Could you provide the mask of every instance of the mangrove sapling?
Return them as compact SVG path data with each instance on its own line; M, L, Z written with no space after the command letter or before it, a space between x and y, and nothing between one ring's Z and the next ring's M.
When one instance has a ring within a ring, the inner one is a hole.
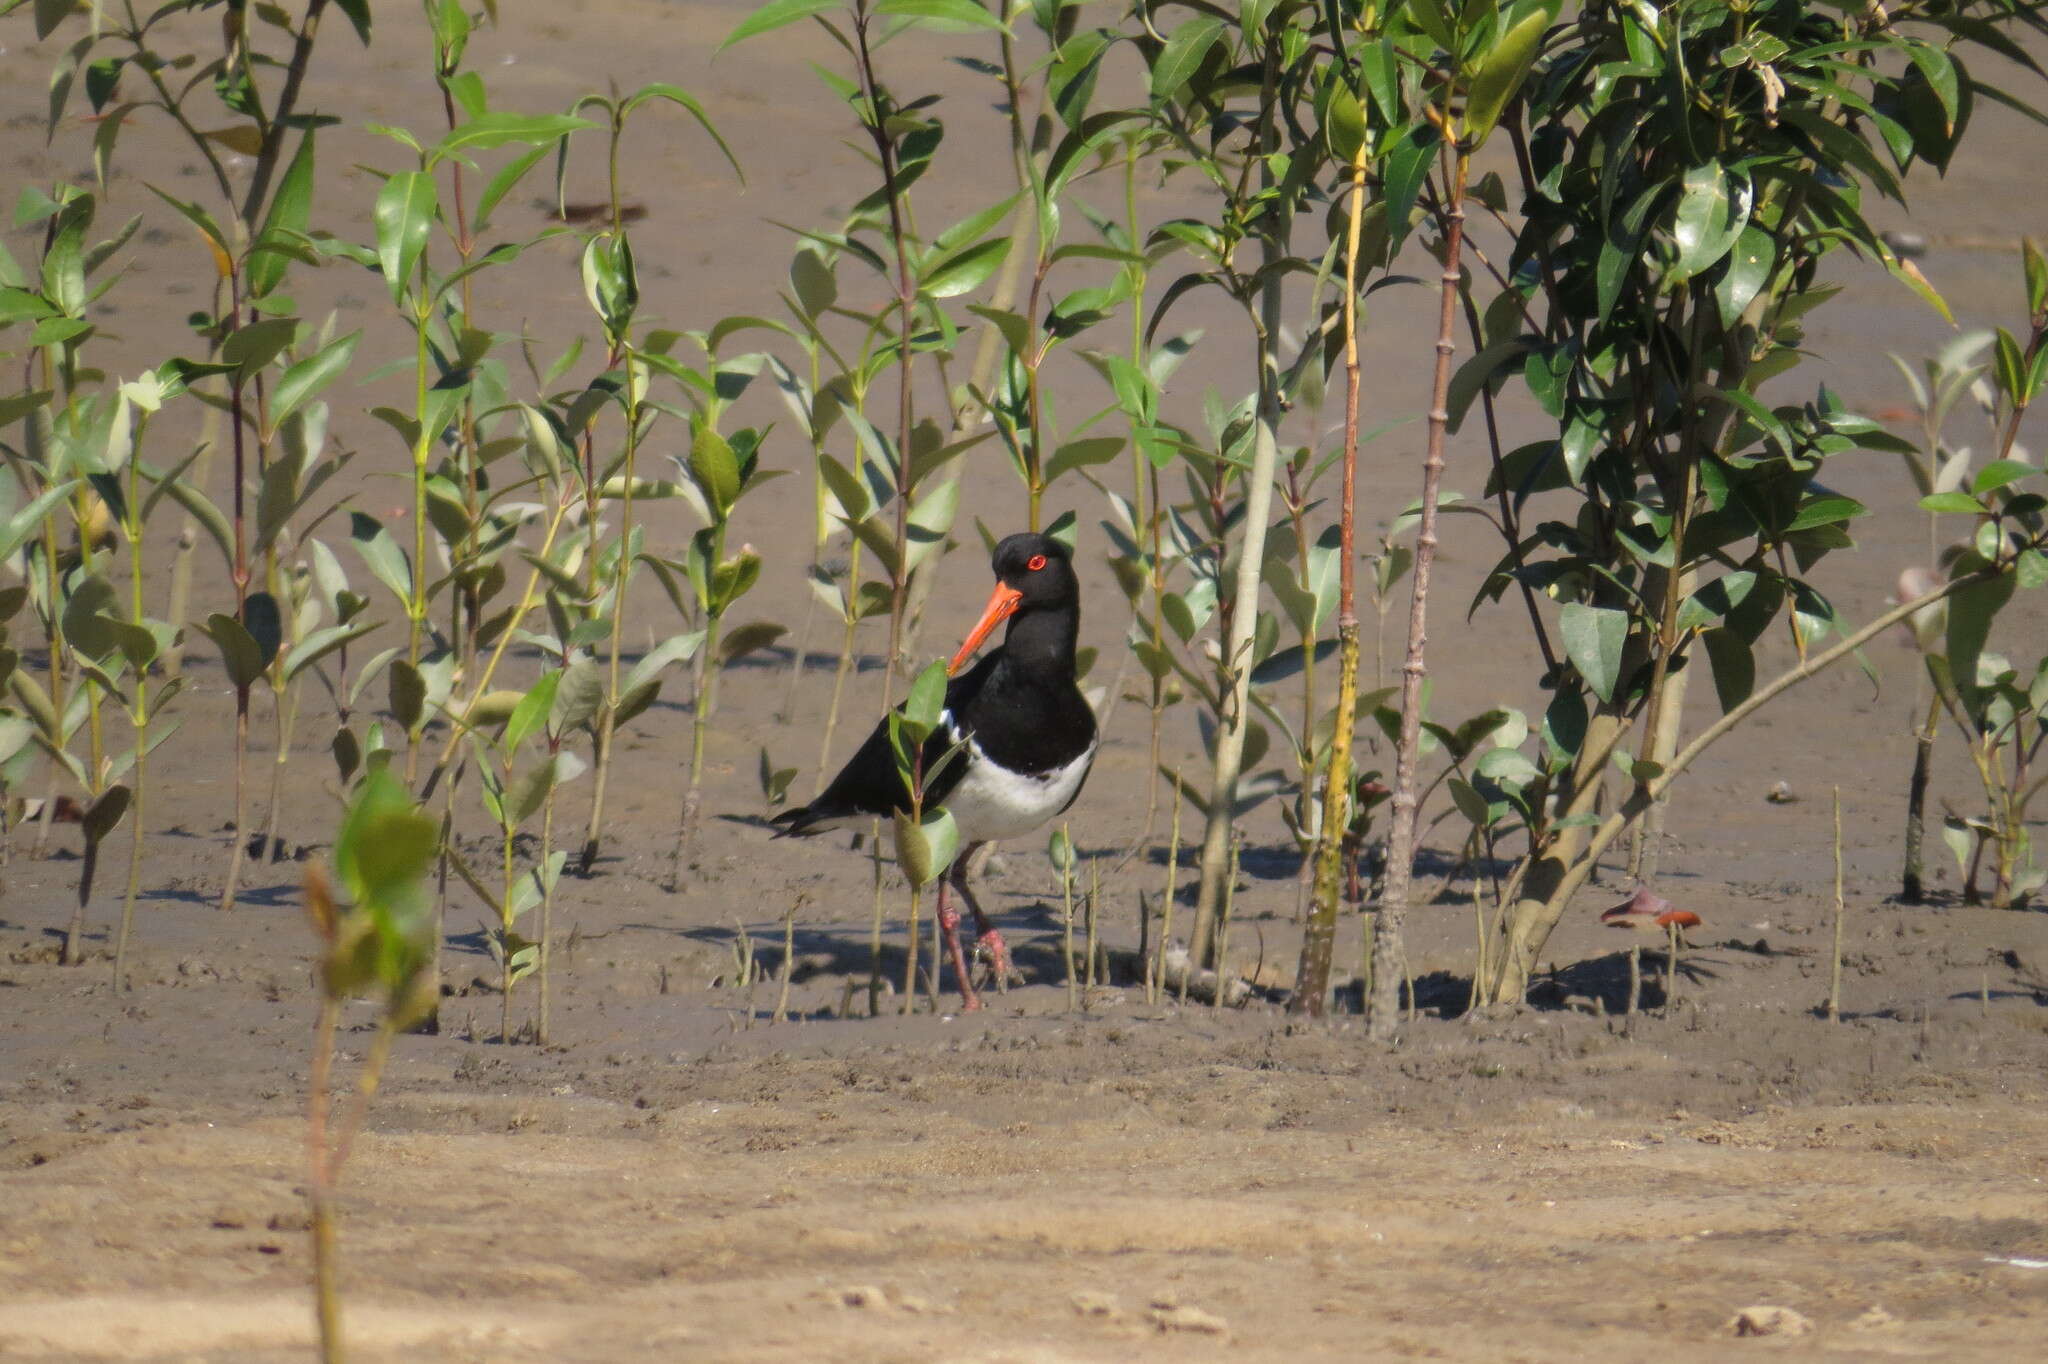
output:
M1438 536L1439 491L1450 418L1448 404L1463 274L1462 255L1471 156L1490 138L1504 110L1526 78L1547 28L1558 12L1558 0L1524 0L1507 11L1493 5L1459 11L1440 0L1425 0L1405 16L1437 47L1429 73L1439 78L1420 94L1412 113L1402 105L1402 81L1393 71L1370 84L1374 102L1386 117L1405 121L1380 144L1391 165L1405 164L1412 173L1435 161L1434 224L1438 236L1432 252L1441 267L1439 317L1401 690L1401 718L1390 807L1386 883L1374 924L1372 989L1366 1001L1367 1034L1378 1042L1390 1039L1399 1025L1399 972L1407 960L1402 936L1411 898L1419 799L1419 768L1428 591ZM1427 174L1417 174L1411 182L1419 189ZM1395 207L1388 208L1389 225L1397 223Z
M344 1165L376 1091L395 1036L432 1010L439 987L432 965L432 915L424 882L438 843L437 824L411 802L395 775L382 769L368 777L343 820L334 848L334 874L350 904L339 906L325 874L317 865L308 869L304 892L321 954L315 978L321 995L309 1084L310 1214L316 1313L324 1361L339 1364L343 1353L335 1199ZM337 1120L332 1113L332 1073L343 1006L351 999L366 996L376 1003L375 1030L358 1073L354 1096Z
M534 148L551 148L576 131L595 126L572 116L499 114L477 111L430 147L398 127L378 130L414 153L416 168L388 174L378 192L373 211L375 242L367 247L330 241L322 246L378 272L392 304L413 334L411 413L385 408L374 413L400 438L410 456L412 547L408 557L371 517L356 512L354 537L370 568L401 599L407 624L404 656L389 664L395 716L405 729L407 782L417 780L422 728L431 711L427 701L446 697L457 664L454 641L429 639L429 613L433 594L452 583L432 574L428 552L430 532L439 534L439 498L434 497L432 454L447 433L459 431L481 355L467 345L467 318L451 318L465 335L441 337L448 292L477 269L513 259L529 247L562 234L551 227L528 241L504 244L444 275L434 269L430 242L437 225L459 245L468 240L467 224L452 224L434 175L441 165L487 149L515 145L528 149L498 179L530 166ZM494 338L480 333L476 339L487 348ZM450 541L451 552L462 542L459 534Z
M1776 697L1856 654L1869 642L1919 612L1970 591L1993 587L2016 571L2013 563L2020 554L2048 549L2048 529L2036 528L2023 548L1997 562L1959 561L1954 577L1925 594L1894 607L1824 651L1816 653L1762 685L1697 734L1673 756L1672 763L1650 781L1646 794L1632 797L1596 824L1581 855L1573 862L1552 893L1556 905L1565 906L1590 875L1595 863L1641 812L1641 802L1662 793L1706 751ZM1560 818L1581 819L1592 812L1591 789L1582 788L1560 812ZM1610 760L1621 736L1611 734L1593 753L1603 763ZM1516 969L1510 961L1494 964L1496 984L1502 972ZM1504 944L1514 946L1512 919L1505 924ZM1516 893L1512 882L1507 899Z
M22 421L22 445L0 445L14 480L30 501L14 515L6 554L23 551L22 572L42 631L46 662L48 721L39 718L40 743L66 745L82 724L89 725L92 772L100 770L102 690L89 681L69 690L71 654L63 635L68 595L79 581L94 574L100 553L111 547L112 524L101 494L86 480L103 469L103 447L116 439L127 444L128 405L114 395L99 392L100 372L85 364L80 352L97 330L87 313L120 276L103 269L134 232L141 219L133 219L112 238L89 246L87 235L98 211L95 195L61 184L52 196L26 189L17 207L16 222L42 225L40 271L34 287L10 256L0 263L6 277L6 323L34 320L23 370L23 392L9 399L10 417ZM37 852L45 848L55 814L54 792L43 804L36 842ZM17 697L29 706L30 674L17 668L13 678ZM50 753L59 768L70 764Z
M146 532L149 516L165 495L165 479L153 479L146 487L143 456L149 424L164 403L183 393L185 384L172 365L123 384L120 391L135 411L131 454L122 473L119 502L121 526L128 547L129 595L126 625L140 627L150 638L124 634L129 680L123 699L134 741L130 850L122 912L114 953L113 986L117 994L126 989L126 961L140 888L148 786L148 760L152 749L177 728L178 720L162 723L160 717L183 686L183 677L171 675L152 691L151 667L183 636L181 627L149 618L144 605L147 574Z
M2026 807L2045 782L2031 773L2048 731L2048 655L2030 676L1986 647L1993 624L2016 588L2035 588L2048 581L2048 560L2040 552L2044 499L2034 482L2040 472L2022 458L2016 442L2022 418L2048 382L2048 260L2029 242L2023 255L2029 322L2025 341L1998 327L1990 376L1993 384L1994 460L1969 476L1968 487L1932 492L1920 500L1929 513L1963 513L1976 519L1968 545L1956 555L1956 566L1995 562L2015 547L2013 576L1954 595L1949 601L1942 649L1933 652L1916 629L1936 698L1959 727L1989 808L1980 821L1947 820L1944 835L1964 869L1966 901L1977 899L1980 858L1987 845L1995 854L1990 904L2000 908L2021 905L2048 880L2048 869L2034 867Z
M911 806L893 815L896 860L909 885L905 970L902 1011L907 1014L915 1007L918 958L918 915L922 890L946 875L959 851L959 830L946 809L924 810L924 791L945 764L957 760L964 743L949 748L931 742L939 732L949 673L944 660L935 660L920 673L901 706L888 712L887 724L892 754ZM955 933L948 933L956 976L967 1008L978 1007L967 963ZM935 1009L943 963L934 962L930 975Z
M636 339L633 326L641 297L636 263L620 197L620 147L633 112L657 100L676 105L691 115L713 140L744 186L744 173L694 95L670 83L651 83L622 96L585 95L576 102L573 113L596 112L605 118L608 228L587 240L581 262L586 294L603 327L607 379L615 379L616 397L622 412L622 450L615 480L593 478L586 463L586 487L593 497L600 487L618 503L620 551L612 556L609 590L606 703L598 716L590 819L579 863L581 873L588 876L598 854L618 713L625 699L620 692L622 639L629 584L637 566L635 504L639 490L638 454L660 409L647 405L651 368L661 368L686 383L695 378L715 409L738 394L681 369L668 359L666 338ZM592 576L590 597L598 598L598 521L594 502L586 511L591 542L587 562ZM716 370L716 378L739 377L741 389L752 372L730 364ZM592 434L585 429L586 461L592 456ZM567 169L567 141L558 177Z
M1062 976L1069 1012L1074 1012L1081 1003L1075 967L1074 948L1074 888L1077 877L1075 852L1067 826L1063 825L1048 838L1047 855L1060 886L1062 907L1061 922L1061 938Z
M263 475L270 450L263 369L293 331L292 302L281 291L291 259L315 260L307 245L317 122L298 111L327 0L310 0L298 17L279 10L259 26L240 8L216 28L196 25L197 51L174 51L188 4L157 5L142 19L134 6L38 6L39 32L75 13L90 13L89 31L65 51L71 70L53 70L49 116L53 135L74 88L82 88L94 109L93 163L100 182L106 183L121 131L136 110L156 110L171 120L208 172L229 229L225 231L206 209L150 188L198 228L211 253L217 276L211 314L201 313L199 329L226 367L194 371L224 373L224 395L201 395L227 414L234 460L234 534L231 575L237 602L234 618L244 626L252 573L243 528L244 492L250 471L248 437L255 435L254 474ZM231 905L245 830L240 788L246 755L246 690L238 688L236 845L222 905ZM173 572L168 620L184 621L191 574L189 555L198 538L188 524ZM203 67L214 79L190 79L174 90L167 74L206 60L215 42L219 50ZM210 414L193 484L206 483L216 429ZM366 5L342 5L361 42L368 44L370 17ZM175 674L182 657L175 639L164 660ZM218 111L194 107L204 91L222 106ZM265 586L274 593L274 556L266 556ZM246 160L230 174L229 150Z
M1155 228L1151 244L1178 240L1199 265L1167 287L1147 326L1154 333L1173 300L1203 284L1219 287L1243 310L1254 346L1257 382L1248 422L1249 447L1238 543L1229 551L1235 566L1227 592L1218 591L1226 626L1216 666L1219 704L1191 947L1196 966L1214 959L1217 921L1225 891L1248 734L1258 728L1251 720L1250 673L1261 659L1256 646L1262 574L1283 414L1281 349L1285 275L1303 265L1289 247L1296 207L1326 151L1318 137L1291 138L1309 81L1303 33L1294 27L1294 13L1277 8L1261 12L1259 25L1229 33L1221 22L1205 16L1182 24L1151 59L1153 110L1162 125L1220 193L1216 222L1182 219ZM1229 61L1240 49L1257 75L1255 105L1222 117L1229 95L1250 85ZM1238 256L1249 238L1257 240L1259 259L1248 269ZM1207 60L1220 42L1225 61Z
M96 519L112 515L102 496L121 502L121 472L133 459L131 404L124 394L87 390L72 381L83 377L74 350L62 357L64 402L30 417L35 472L24 468L30 461L10 450L9 459L28 488L41 484L45 493L15 515L7 540L18 542L40 533L26 559L26 599L38 609L45 639L65 654L49 671L60 691L46 695L11 658L10 688L33 724L27 735L79 791L83 847L74 912L63 944L64 964L82 962L83 935L101 844L129 808L131 789L117 780L134 756L113 757L105 729L105 702L124 698L123 676L156 651L156 636L121 619L115 589L104 575L110 541L96 533ZM70 547L52 553L51 527L61 507L68 509L78 532ZM86 740L83 758L72 750L82 730ZM67 695L60 688L67 678L74 684Z
M898 381L892 437L850 409L847 414L866 450L889 480L856 500L866 505L859 515L842 506L842 515L888 576L890 631L883 678L885 706L893 699L906 645L907 605L914 575L943 551L960 488L949 480L927 498L918 498L918 481L965 445L948 445L936 425L915 419L913 360L923 352L942 368L958 332L939 304L980 287L999 268L1011 239L988 236L1011 207L1008 201L975 214L922 243L915 234L908 195L911 185L928 170L945 134L942 122L925 112L937 96L901 101L882 82L874 53L884 39L931 18L992 31L1005 29L1004 21L968 0L852 0L846 7L773 3L764 5L729 34L720 49L809 17L850 54L854 80L825 75L828 84L848 102L871 148L881 184L853 212L844 233L829 241L869 266L887 284L888 298L870 314L840 309L863 325L861 396L873 377L868 361L895 367ZM883 237L879 251L861 238L871 230ZM893 519L879 518L886 502Z
M1900 161L1947 160L1965 111L1942 110L1955 48L1973 47L2006 11L1988 2L1963 15L1868 26L1844 52L1841 27L1798 7L1766 13L1708 3L1685 20L1619 12L1613 24L1559 28L1538 64L1551 12L1526 2L1507 10L1426 5L1399 17L1431 30L1432 46L1449 53L1461 31L1492 54L1438 58L1431 91L1487 89L1440 129L1446 136L1499 118L1492 94L1522 93L1506 103L1521 225L1502 294L1481 308L1489 344L1459 372L1456 390L1471 394L1518 371L1557 435L1501 456L1489 492L1514 508L1536 492L1565 494L1562 513L1506 550L1480 598L1533 586L1558 601L1559 661L1542 739L1549 804L1513 877L1490 999L1519 1002L1541 943L1564 911L1561 888L1584 881L1596 797L1612 754L1627 746L1631 832L1689 744L1679 725L1687 658L1705 655L1725 717L1755 694L1757 642L1781 621L1808 663L1840 625L1835 608L1801 575L1837 547L1862 506L1816 482L1828 457L1853 448L1897 448L1894 440L1823 392L1813 402L1766 407L1756 390L1799 361L1802 318L1829 298L1812 283L1824 255L1844 244L1871 257L1937 305L1926 282L1899 262L1858 208L1865 190L1898 198L1900 180L1866 145L1874 129L1835 89L1921 112L1921 131L1886 146ZM1710 55L1768 37L1784 93L1767 114L1753 99L1760 63L1719 66ZM1620 38L1643 71L1625 74L1589 54ZM1441 174L1426 207L1440 221L1456 197Z
M706 740L715 714L719 676L725 668L751 652L773 643L785 630L779 624L756 620L726 633L724 621L727 611L757 583L762 560L749 544L728 556L726 542L732 514L742 498L776 474L763 468L760 461L761 433L749 428L736 432L729 440L716 431L714 414L695 417L689 459L678 461L693 493L689 500L705 524L693 536L681 563L652 560L665 586L686 620L697 622L696 679L691 732L691 754L667 885L671 891L680 886L684 867L691 864L700 817Z
M497 912L497 922L486 930L486 943L500 970L501 1006L500 1043L512 1042L511 1003L513 986L539 968L548 925L544 925L541 940L528 940L514 931L521 917L550 899L567 857L551 848L546 836L534 865L522 871L516 864L518 830L546 807L560 785L582 773L582 759L560 747L565 726L556 725L561 670L550 670L519 700L495 745L473 730L469 739L477 761L483 803L497 824L500 838L500 880L498 886L471 885ZM545 750L536 762L520 766L521 752L535 736L545 740ZM536 1042L542 1039L538 1019L533 1027Z
M1901 447L1902 459L1920 497L1960 490L1969 479L1970 448L1951 448L1944 435L1950 412L1966 393L1981 392L1980 381L1989 365L1979 357L1993 345L1993 332L1980 329L1957 337L1924 362L1925 380L1895 354L1889 356L1910 390L1919 419L1921 444ZM1943 706L1923 677L1916 691L1914 710L1915 757L1909 781L1903 845L1900 900L1908 904L1924 903L1924 844L1926 799ZM1920 595L1931 586L1940 548L1939 512L1928 512L1927 560L1906 569L1900 578L1899 599ZM1930 641L1917 620L1912 625L1924 651ZM1994 407L1985 414L1996 422Z

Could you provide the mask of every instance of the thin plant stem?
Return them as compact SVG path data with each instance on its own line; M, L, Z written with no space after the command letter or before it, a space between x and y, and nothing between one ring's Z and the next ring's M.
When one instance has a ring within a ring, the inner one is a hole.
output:
M878 819L870 822L869 843L872 877L873 903L870 941L871 967L868 989L868 1017L879 1016L879 1000L883 982L882 961L882 942L884 915L882 857L880 837L880 824Z
M1062 924L1062 963L1068 1011L1074 1013L1078 1004L1078 990L1074 962L1074 921L1073 888L1074 878L1071 864L1072 844L1067 832L1067 826L1063 824L1061 837L1065 841L1069 858L1068 864L1059 868L1063 903Z
M1245 508L1219 681L1227 681L1227 703L1217 733L1191 946L1192 964L1206 966L1215 955L1218 921L1224 896L1245 740L1251 721L1249 682L1281 426L1278 350L1284 301L1283 274L1274 268L1287 256L1288 219L1283 212L1279 222L1266 228L1260 236L1262 271L1268 275L1258 294L1255 320L1258 391L1252 465L1246 476ZM1265 92L1258 136L1262 187L1272 187L1271 154L1278 150L1278 133L1272 111L1273 87L1277 80L1277 44L1266 62Z
M891 573L891 606L889 640L884 678L883 711L892 705L899 664L909 573L906 564L910 502L915 492L910 463L913 406L911 341L917 292L909 257L909 243L894 140L885 125L868 37L871 17L866 0L856 0L853 23L857 75L865 111L864 123L872 139L882 176L890 223L889 235L894 257L896 301L899 317L897 344L898 385L896 458L898 462L894 538L898 563Z
M1169 851L1164 889L1162 920L1159 942L1153 963L1148 1002L1156 1004L1163 984L1165 957L1171 946L1174 913L1177 896L1178 862L1181 840L1182 777L1177 771L1174 780Z
M308 1126L310 1227L314 1268L316 1314L323 1364L338 1364L344 1358L339 1294L335 1214L332 1204L335 1172L328 1147L327 1128L329 1119L332 1055L340 1014L338 1001L323 998L316 1029L315 1047L311 1065Z
M793 900L784 915L783 958L781 965L778 1001L771 1018L772 1023L781 1023L787 1019L792 980L794 949L794 921L797 905Z
M1098 974L1097 963L1099 948L1098 924L1099 882L1099 867L1097 859L1091 858L1089 862L1090 872L1090 886L1084 909L1086 954L1085 985L1091 991L1102 982ZM1083 995L1083 1007L1087 1007L1089 996Z
M1359 624L1356 610L1355 553L1356 473L1361 376L1357 339L1358 262L1366 186L1367 147L1362 143L1352 158L1344 262L1345 408L1340 515L1340 579L1337 623L1340 651L1337 709L1323 791L1314 861L1313 908L1308 920L1289 1011L1320 1017L1325 1011L1335 939L1343 866L1343 846L1350 819L1353 738L1356 725L1359 655ZM1305 644L1306 672L1313 674L1313 641ZM1305 723L1312 730L1315 716L1312 706L1304 712Z
M543 802L542 829L538 863L541 879L540 927L537 958L538 992L538 1009L535 1032L536 1046L545 1047L551 1043L551 957L552 925L555 879L547 876L546 869L551 858L557 785L551 781Z

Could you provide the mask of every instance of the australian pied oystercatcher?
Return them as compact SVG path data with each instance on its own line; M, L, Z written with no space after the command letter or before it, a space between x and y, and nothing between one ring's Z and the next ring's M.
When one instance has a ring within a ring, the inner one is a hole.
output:
M1011 969L1007 947L969 889L966 870L972 853L983 843L1028 834L1069 808L1082 789L1097 749L1098 733L1092 709L1076 683L1079 590L1067 549L1057 541L1033 532L1007 536L995 549L992 566L997 582L986 608L952 661L941 723L925 743L925 762L937 771L924 793L924 807L948 809L959 831L960 851L938 887L938 922L968 1010L980 1007L958 936L959 913L948 900L949 886L967 903L999 983L1006 981ZM909 809L909 792L897 770L884 720L815 801L777 816L778 836L810 834ZM961 668L999 623L1008 621L1005 643L963 674ZM939 767L940 756L965 742L959 757Z

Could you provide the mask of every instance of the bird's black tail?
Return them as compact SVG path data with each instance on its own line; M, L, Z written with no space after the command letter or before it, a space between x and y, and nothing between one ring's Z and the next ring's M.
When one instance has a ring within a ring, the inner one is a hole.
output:
M770 823L776 827L775 838L811 836L839 826L850 812L823 807L819 801L809 805L792 808L773 817Z

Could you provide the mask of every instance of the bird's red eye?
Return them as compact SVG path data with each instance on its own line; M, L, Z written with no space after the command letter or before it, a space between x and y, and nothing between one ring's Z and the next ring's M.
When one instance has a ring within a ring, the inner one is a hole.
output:
M1046 565L1047 557L1041 553L1031 557L1027 563L1028 570L1036 572L1043 569Z

